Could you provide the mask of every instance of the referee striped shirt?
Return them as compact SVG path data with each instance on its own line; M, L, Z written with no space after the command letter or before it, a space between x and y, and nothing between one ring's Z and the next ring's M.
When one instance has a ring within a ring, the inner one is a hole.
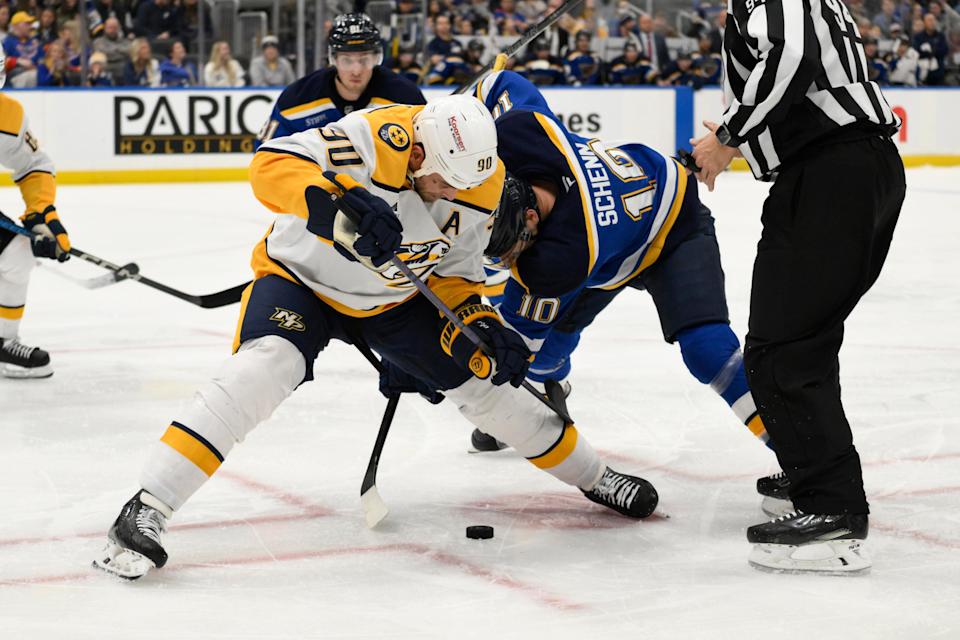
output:
M809 143L839 128L857 123L866 128L872 127L891 136L900 125L877 84L869 80L862 39L852 16L842 0L728 0L728 15L724 38L724 93L726 109L722 120L733 138L729 144L738 146L756 178L762 180L774 180L778 168Z

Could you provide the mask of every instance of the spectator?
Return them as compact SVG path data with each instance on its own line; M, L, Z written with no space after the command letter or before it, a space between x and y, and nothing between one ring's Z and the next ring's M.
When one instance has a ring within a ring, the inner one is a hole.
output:
M63 26L67 22L77 20L78 6L78 0L61 0L59 3L59 8L57 12L57 20L58 28Z
M712 40L707 33L698 40L698 53L691 57L693 58L692 66L695 72L702 80L701 86L715 86L721 84L722 72L722 57L717 53L712 53Z
M645 59L650 61L651 65L659 72L667 68L671 62L666 42L664 36L655 32L653 19L648 15L641 15L638 22L640 33L641 54Z
M636 18L632 15L625 15L619 20L617 30L617 36L625 39L627 43L635 43L638 53L640 49L639 33Z
M431 85L453 85L458 86L469 81L482 66L479 61L483 54L485 47L479 39L472 39L462 54L450 54L442 61L431 69L426 78L426 84Z
M876 15L873 19L873 24L880 27L882 34L886 37L891 37L890 29L892 25L898 23L899 19L896 15L897 6L894 0L882 0L881 12Z
M89 66L86 86L95 87L110 87L114 85L114 81L108 69L108 64L106 55L102 52L97 51L92 54L89 59Z
M881 85L888 85L890 82L888 65L879 54L877 40L872 38L865 38L863 41L864 52L867 65L868 80L876 82Z
M522 71L517 70L534 84L538 86L548 86L565 85L567 81L562 59L551 54L551 44L543 37L532 42L531 49Z
M142 0L138 6L134 28L134 34L139 37L145 37L151 40L165 40L179 37L182 29L182 13L179 6L172 4L171 0Z
M547 8L547 3L543 0L519 0L516 4L516 11L524 17L527 24L531 24L537 21L544 15Z
M494 20L497 26L498 33L502 35L509 35L507 27L508 21L513 23L509 26L518 33L522 32L527 26L526 18L516 10L515 0L499 0L499 3L494 12Z
M79 67L80 63L79 25L76 21L64 23L59 30L59 40L63 47L65 54L71 65Z
M623 53L612 61L610 65L610 83L621 85L635 85L652 84L657 80L657 72L648 60L641 57L638 44L627 39L623 49Z
M42 46L44 47L51 42L57 39L58 35L56 10L48 6L41 11L39 22L39 28L36 35Z
M129 12L126 0L96 0L95 7L104 25L108 19L112 17L117 19L120 25L127 25L129 17Z
M40 58L43 52L39 41L35 36L31 35L34 18L22 10L12 16L10 24L10 32L3 41L3 47L6 58L7 77L11 86L19 88L36 86L37 80L36 60Z
M420 5L414 0L397 0L396 13L402 15L416 14L420 12Z
M574 86L595 85L601 84L601 73L602 59L591 51L592 34L588 31L578 31L575 40L575 48L566 56L565 65L568 82Z
M723 49L723 38L726 24L727 16L726 8L722 8L716 15L714 19L715 28L710 31L708 35L711 40L711 53L717 54L721 54Z
M400 47L398 57L386 66L394 72L406 78L415 84L420 85L423 70L421 66L417 61L417 53L415 47Z
M48 45L45 56L37 69L37 86L45 87L60 86L79 86L80 78L76 68L71 67L67 53L60 41L56 40Z
M145 38L136 38L129 44L130 58L126 64L123 74L123 86L137 86L160 87L160 79L159 64L153 57L150 42Z
M949 50L945 36L940 31L936 18L933 14L929 13L923 17L923 30L914 35L912 46L919 54L919 70L921 83L928 85L938 85L943 83L945 69L945 60Z
M462 45L452 35L450 19L448 15L440 15L435 18L435 30L436 36L427 44L427 53L431 65L436 66L447 57L453 54L458 55L462 55Z
M218 41L213 44L210 55L210 61L204 66L204 85L214 87L242 87L245 83L245 72L239 63L232 58L230 46L226 41Z
M6 38L9 33L11 14L9 5L4 4L0 6L0 40Z
M896 48L890 60L890 85L917 86L919 69L919 53L911 47L909 38L904 34L897 42Z
M460 35L473 35L475 32L473 23L466 17L461 15L454 18L455 22L454 28L454 32Z
M461 10L462 15L470 21L472 25L474 33L479 33L488 34L490 31L490 26L493 19L493 15L486 0L470 0L470 4L465 4Z
M583 26L584 22L575 18L568 13L564 13L554 25L546 30L543 37L550 43L550 50L553 55L559 55L568 51L570 43L574 39L574 34L581 30ZM563 0L547 0L548 4L547 9L547 13L552 13L563 4Z
M692 57L685 52L678 55L676 61L672 62L663 73L661 79L657 82L661 86L689 86L696 90L703 86L703 78L694 71Z
M204 24L204 36L209 40L213 40L213 23L210 5L206 2L200 2L200 0L182 0L181 5L182 9L181 20L181 37L188 42L193 42L197 40L199 32L199 17L200 7L202 7Z
M93 41L93 48L95 52L101 52L106 56L108 72L115 79L123 78L125 67L130 57L130 43L123 38L119 20L115 16L105 19L103 35Z
M290 62L286 59L280 56L278 40L276 36L268 35L263 38L261 42L262 55L253 59L250 65L250 77L252 86L285 86L294 82L296 78Z
M187 87L197 85L197 70L194 64L186 60L187 53L185 47L181 41L177 40L172 43L168 59L164 60L159 66L161 87Z

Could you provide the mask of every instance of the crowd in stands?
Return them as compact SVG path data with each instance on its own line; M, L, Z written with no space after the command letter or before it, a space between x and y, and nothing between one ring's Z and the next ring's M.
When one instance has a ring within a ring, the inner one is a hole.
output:
M260 39L258 55L248 62L235 59L227 41L214 39L206 0L0 0L0 36L5 54L8 81L13 87L60 86L238 87L243 86L283 86L295 80L292 62L293 45L270 34ZM726 22L725 2L692 0L690 5L672 0L654 1L654 6L684 7L682 17L659 8L649 15L627 0L585 0L575 12L564 16L507 66L539 85L646 85L703 87L722 83L721 45ZM456 85L471 76L503 46L501 37L517 35L562 4L562 0L429 0L424 18L422 0L394 0L392 39L388 38L386 65L421 85ZM863 38L870 77L883 85L960 85L960 0L845 0ZM204 37L211 45L201 69L196 65L200 7L204 7ZM405 24L416 24L417 36L412 40L396 32ZM88 75L81 75L81 53L87 55Z
M586 0L574 14L565 16L520 58L507 64L540 85L646 84L651 85L683 85L695 88L719 84L722 72L721 47L727 17L724 2L701 2L694 0L686 20L668 19L665 9L649 15L625 0ZM960 85L960 0L845 0L864 40L869 78L885 85ZM425 26L428 36L427 55L420 65L412 50L399 51L391 66L426 84L456 84L478 66L477 51L483 58L484 36L517 35L562 4L559 0L430 0ZM397 12L418 11L418 4L397 0ZM608 51L611 42L617 42L617 50Z
M290 60L280 54L278 38L271 36L262 37L260 55L252 59L247 70L232 55L227 41L213 41L206 63L200 70L187 51L197 47L199 0L61 0L44 4L41 0L0 1L0 37L6 59L7 80L12 87L117 86L173 87L201 86L224 87L286 85L296 79ZM81 52L84 40L88 66L86 78L81 75ZM204 13L207 42L212 41L208 9ZM88 37L81 37L85 25Z

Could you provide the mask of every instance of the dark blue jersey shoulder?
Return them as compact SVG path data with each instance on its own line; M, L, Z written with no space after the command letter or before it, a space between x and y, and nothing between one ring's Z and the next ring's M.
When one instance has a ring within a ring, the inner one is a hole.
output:
M536 242L521 254L517 264L517 274L524 285L530 290L546 296L560 296L581 286L589 274L590 264L589 244L582 200L572 168L562 148L559 123L541 113L515 108L497 118L496 123L499 143L498 152L508 171L527 180L549 185L558 197L548 217L541 223Z
M282 92L274 106L269 120L257 138L257 146L264 141L327 125L338 120L348 113L368 107L391 103L410 104L425 104L426 100L415 83L381 66L375 67L366 90L354 101L344 100L336 90L336 68L331 66L311 73L291 84Z

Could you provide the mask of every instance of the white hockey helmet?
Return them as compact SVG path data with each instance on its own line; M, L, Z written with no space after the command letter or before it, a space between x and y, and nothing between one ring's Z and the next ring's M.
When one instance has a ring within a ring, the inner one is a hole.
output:
M423 145L425 156L423 164L413 175L417 177L438 173L448 183L459 190L469 189L480 185L495 173L497 166L497 135L493 118L482 102L472 96L462 95L450 95L431 101L414 117L414 142Z

